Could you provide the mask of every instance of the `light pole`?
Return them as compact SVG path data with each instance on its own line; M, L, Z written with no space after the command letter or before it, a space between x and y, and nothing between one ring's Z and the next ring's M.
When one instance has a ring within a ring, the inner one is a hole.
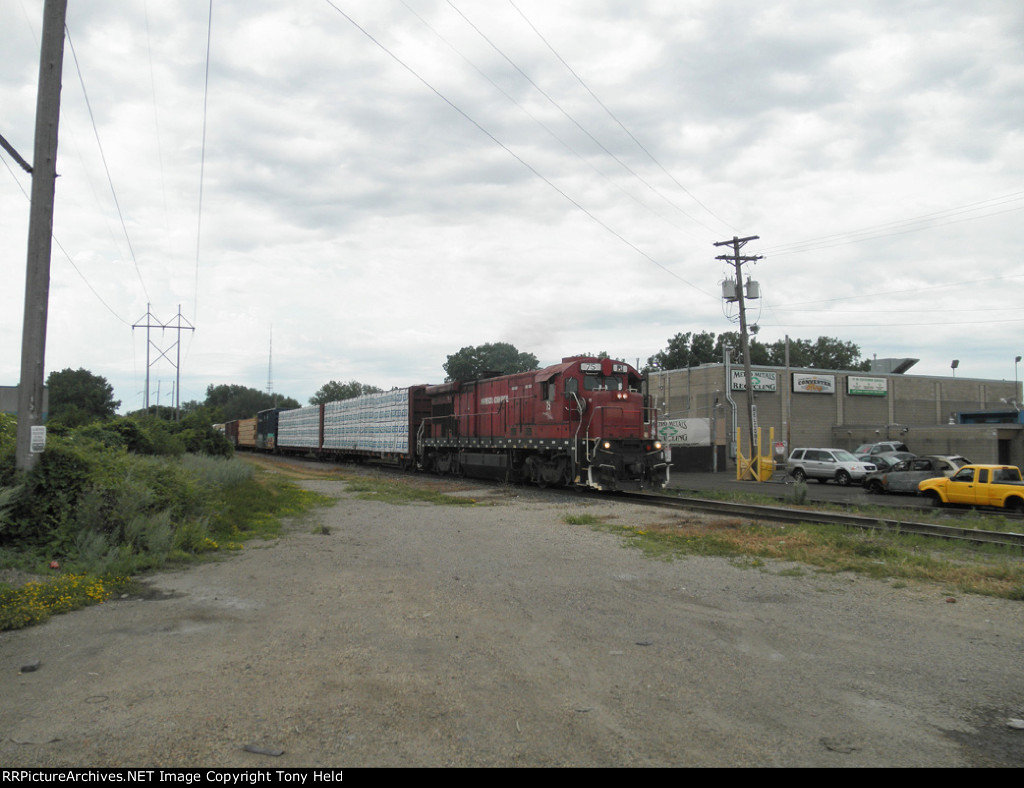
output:
M960 363L958 359L954 359L951 363L951 367L953 376L955 379L955 371L958 367Z
M1016 392L1016 386L1018 382L1018 366L1022 358L1021 354L1015 357L1015 394Z

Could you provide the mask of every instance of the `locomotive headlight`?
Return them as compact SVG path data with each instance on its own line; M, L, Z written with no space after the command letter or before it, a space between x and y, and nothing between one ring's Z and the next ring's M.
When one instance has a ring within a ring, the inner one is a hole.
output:
M611 448L611 442L607 441L603 442L602 446L604 450L610 450Z
M654 450L658 451L662 449L662 444L659 440L654 443Z

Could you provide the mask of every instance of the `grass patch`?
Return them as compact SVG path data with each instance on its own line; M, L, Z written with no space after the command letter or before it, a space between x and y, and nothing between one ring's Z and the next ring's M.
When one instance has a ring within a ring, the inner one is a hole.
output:
M217 501L210 521L209 530L212 537L227 542L242 540L276 538L280 532L283 518L293 517L318 506L331 504L332 499L319 493L302 489L279 475L257 469L250 477L218 488Z
M443 505L471 506L477 504L474 499L446 494L435 489L410 484L404 480L395 480L382 477L349 475L343 477L346 484L346 491L352 493L361 500L372 500L397 505L420 503Z
M452 484L435 479L392 478L378 472L364 472L348 470L335 465L319 466L305 465L290 465L277 459L257 455L247 460L275 475L294 480L323 480L344 482L346 491L363 500L371 500L400 505L419 503L439 505L477 505L477 501L471 498L447 494L442 488Z
M563 517L563 522L572 525L595 525L601 522L601 519L594 515L588 514L583 514L579 515L567 515Z
M995 545L967 545L911 535L807 524L776 526L748 522L738 518L709 518L701 521L691 520L640 526L603 523L594 524L594 529L622 536L625 546L641 550L647 557L670 561L695 555L726 557L745 567L770 569L772 562L796 563L810 570L787 568L776 573L785 576L798 576L807 571L831 574L847 572L896 583L922 582L940 585L950 592L979 594L1017 600L1024 600L1024 559L1016 549Z
M20 582L0 583L0 631L28 626L45 621L49 616L103 602L132 585L131 576L146 571L215 558L227 551L242 550L245 540L277 538L284 520L333 501L326 496L301 489L283 477L256 468L240 460L190 457L159 461L168 465L153 468L149 476L159 478L159 472L180 473L191 482L182 489L189 500L188 508L165 508L158 501L163 494L157 486L136 481L142 467L156 462L144 457L141 465L133 465L116 488L118 495L112 495L110 485L88 489L79 497L74 518L67 520L60 531L62 540L0 547L0 569Z
M701 498L710 500L768 506L779 506L802 507L816 511L842 513L867 517L879 520L912 520L916 522L950 525L960 528L987 531L1020 533L1024 527L1020 519L1006 517L1001 510L972 509L961 507L908 509L887 506L880 502L888 496L871 496L868 502L841 504L808 500L806 483L795 483L783 499L771 496L743 491L688 490L677 488L660 491L662 496L676 498ZM891 496L897 499L904 496ZM951 517L956 519L951 524Z

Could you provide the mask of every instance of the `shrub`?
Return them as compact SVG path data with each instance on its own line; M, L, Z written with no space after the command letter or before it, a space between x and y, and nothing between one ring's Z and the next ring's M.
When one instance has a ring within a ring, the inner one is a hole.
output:
M24 475L21 493L7 510L8 521L0 536L4 542L43 544L62 531L63 527L73 516L81 494L97 469L95 453L84 447L73 444L65 439L48 437L48 445L33 470Z

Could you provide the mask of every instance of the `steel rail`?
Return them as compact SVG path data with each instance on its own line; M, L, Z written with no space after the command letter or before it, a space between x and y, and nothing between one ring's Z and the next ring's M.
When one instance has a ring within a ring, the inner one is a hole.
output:
M716 514L756 518L776 522L836 525L871 530L936 537L945 539L1024 548L1024 533L987 531L911 521L774 506L748 504L687 497L669 497L644 493L618 493L619 498L644 505L659 507L703 511Z

